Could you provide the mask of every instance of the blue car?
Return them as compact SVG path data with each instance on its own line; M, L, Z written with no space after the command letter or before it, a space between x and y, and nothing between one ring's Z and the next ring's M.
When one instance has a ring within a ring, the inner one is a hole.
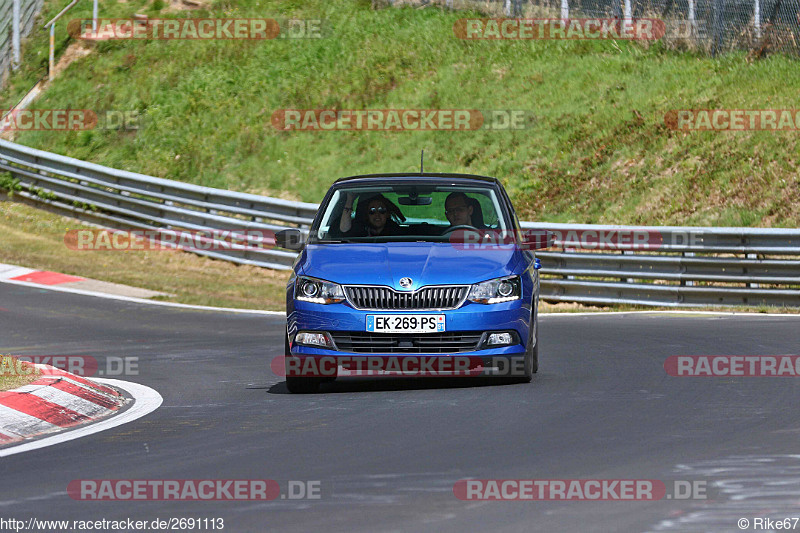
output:
M529 383L538 369L538 334L539 264L534 251L550 244L547 234L522 232L512 205L501 183L495 178L456 174L386 174L356 176L337 180L323 199L305 243L290 240L290 230L277 236L283 247L301 249L286 291L287 329L285 343L286 384L293 393L315 393L322 382L334 379L345 369L374 370L381 374L396 370L402 375L504 375Z

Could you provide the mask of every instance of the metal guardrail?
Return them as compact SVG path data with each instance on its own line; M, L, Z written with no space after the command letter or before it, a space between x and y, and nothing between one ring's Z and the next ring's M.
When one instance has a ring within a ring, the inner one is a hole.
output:
M9 171L19 182L20 189L14 193L31 202L42 204L55 211L114 229L179 229L191 231L202 231L207 229L258 230L276 231L290 227L307 228L316 213L317 204L296 202L199 186L110 168L0 140L0 170ZM289 269L296 256L295 252L253 247L243 250L192 250L199 254L240 263L279 269Z
M613 226L522 222L523 229L555 231L555 250L541 251L541 298L546 301L597 304L634 304L678 307L757 305L800 307L800 229L722 228L639 226ZM166 229L201 232L222 229L275 231L293 226L307 232L319 205L215 189L118 170L0 140L0 171L9 171L19 182L15 193L29 202L109 228L153 230ZM227 250L191 250L195 253L228 261L277 269L290 269L297 253L288 250L250 247Z
M595 304L629 304L683 307L758 305L800 307L800 229L779 229L720 227L611 226L525 222L521 224L525 229L545 229L556 232L555 246L561 251L541 251L536 254L542 261L541 298L547 301Z

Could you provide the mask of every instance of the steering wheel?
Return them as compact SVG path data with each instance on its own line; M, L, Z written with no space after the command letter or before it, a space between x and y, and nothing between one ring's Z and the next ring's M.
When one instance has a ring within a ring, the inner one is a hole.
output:
M458 225L447 228L443 233L444 236L455 231L460 230L470 230L475 232L480 233L481 230L473 226L469 225Z

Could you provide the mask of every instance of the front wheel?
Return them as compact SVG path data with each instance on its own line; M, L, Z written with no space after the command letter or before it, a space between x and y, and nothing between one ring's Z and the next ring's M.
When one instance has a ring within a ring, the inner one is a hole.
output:
M537 323L536 328L535 338L534 336L535 343L534 347L532 351L532 373L538 373L538 356L539 352L538 333L538 325Z
M519 382L531 382L533 375L538 372L538 350L539 346L538 339L538 326L535 319L530 323L528 343L526 347L526 352L524 358L524 372L523 376L519 378ZM533 342L533 347L530 346Z

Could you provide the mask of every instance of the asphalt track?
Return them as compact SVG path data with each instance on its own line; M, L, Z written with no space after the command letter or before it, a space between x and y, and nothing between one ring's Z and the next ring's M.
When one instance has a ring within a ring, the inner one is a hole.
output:
M483 379L354 379L324 385L320 395L289 395L282 378L271 374L269 360L282 355L282 319L275 317L176 309L0 284L0 353L139 357L139 375L119 377L155 388L165 399L159 410L129 424L61 444L0 459L0 517L8 519L109 520L223 517L226 531L626 531L738 531L738 518L800 516L800 395L797 378L688 378L667 376L662 364L669 355L779 355L800 353L799 317L743 316L678 316L639 314L582 316L544 315L540 323L540 371L531 384L505 384ZM275 479L284 488L288 480L321 481L320 500L252 502L74 501L66 493L68 482L78 479L256 479ZM705 481L709 487L707 500L465 502L453 496L454 482L463 479L643 479Z

